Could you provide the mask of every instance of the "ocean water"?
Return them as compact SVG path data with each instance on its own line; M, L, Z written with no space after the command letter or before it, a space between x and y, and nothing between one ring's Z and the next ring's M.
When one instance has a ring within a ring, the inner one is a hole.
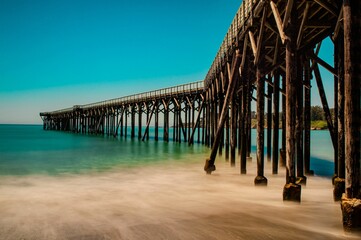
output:
M216 160L217 170L211 175L206 175L203 170L204 160L209 156L210 150L204 146L196 144L190 147L186 144L157 142L152 140L144 142L136 140L97 136L90 136L51 131L43 131L41 126L0 125L0 239L138 239L359 239L360 236L347 235L343 232L340 205L333 201L330 177L333 173L332 152L328 132L318 131L312 132L312 138L317 144L312 150L312 167L318 176L309 177L307 185L303 186L301 204L286 203L282 202L282 190L285 183L285 171L281 168L278 175L272 175L270 163L266 163L265 175L268 179L268 187L255 187L253 183L256 171L255 159L248 163L247 175L240 175L238 166L232 169L222 156Z
M161 141L157 142L152 140L143 142L129 137L127 139L101 136L76 134L54 131L46 131L42 130L42 126L36 125L0 125L0 175L18 175L41 174L57 175L58 174L77 174L94 172L111 171L116 169L136 167L141 165L160 164L165 161L168 162L178 162L191 161L197 159L193 156L199 155L203 156L209 150L202 146L197 144L189 148L186 144L180 144L172 142L168 143ZM192 155L191 159L188 155Z
M200 144L195 144L190 147L185 143L180 144L172 142L172 138L169 143L161 141L162 129L159 130L160 141L156 142L153 138L154 134L154 128L150 128L150 140L142 142L136 138L132 139L128 136L127 138L118 138L90 135L75 134L55 131L44 131L40 125L0 125L0 175L13 175L46 174L52 175L69 173L70 174L77 174L91 172L109 171L114 169L134 167L144 165L161 164L164 162L195 162L199 160L203 162L210 150ZM317 175L329 177L333 175L333 150L328 131L312 131L312 141L318 144L311 144L311 168L316 171ZM256 131L252 129L252 148L253 156L256 151ZM170 129L170 137L172 137L172 129Z

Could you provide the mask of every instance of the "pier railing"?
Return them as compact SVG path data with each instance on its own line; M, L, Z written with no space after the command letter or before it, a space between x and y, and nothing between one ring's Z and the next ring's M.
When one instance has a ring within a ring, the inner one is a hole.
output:
M203 91L204 89L204 81L198 81L192 83L184 84L166 88L141 93L113 99L82 105L75 105L72 107L50 112L41 113L41 115L54 114L59 114L64 113L71 112L78 109L85 110L95 108L99 108L107 106L117 106L130 103L146 101L154 99L158 99L168 97L175 95L184 94L188 94L192 92Z
M257 4L265 0L243 0L241 5L238 10L232 22L214 59L204 80L205 87L209 86L211 82L211 77L216 73L217 67L221 65L227 55L228 51L232 47L234 42L236 42L237 35L245 26L246 21L251 17L253 7Z

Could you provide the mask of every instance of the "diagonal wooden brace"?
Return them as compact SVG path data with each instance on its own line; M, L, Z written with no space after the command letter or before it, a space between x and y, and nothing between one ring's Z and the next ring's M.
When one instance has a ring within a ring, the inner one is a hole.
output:
M215 166L214 164L218 149L219 149L220 140L227 114L228 108L234 92L236 84L236 74L238 74L238 70L240 61L241 59L239 49L236 49L235 59L234 59L232 64L231 73L229 77L229 83L226 95L224 101L221 114L219 121L215 138L212 148L210 158L206 160L205 164L204 169L207 173L207 174L211 174L212 171L215 171Z

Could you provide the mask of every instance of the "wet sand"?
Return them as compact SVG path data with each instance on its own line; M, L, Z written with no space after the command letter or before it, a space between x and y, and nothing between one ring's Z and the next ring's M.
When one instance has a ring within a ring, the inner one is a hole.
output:
M25 239L30 240L75 239L194 239L350 239L360 239L360 236L346 235L343 231L340 204L333 201L331 179L309 176L307 186L302 188L302 203L283 203L282 192L285 181L284 170L280 169L280 174L274 177L270 173L270 167L266 166L267 187L255 187L253 183L256 171L254 163L248 167L248 175L239 175L239 169L229 167L228 163L219 160L216 164L218 170L211 175L206 175L203 170L203 162L198 164L167 164L129 169L115 170L109 173L57 176L0 177L0 240Z

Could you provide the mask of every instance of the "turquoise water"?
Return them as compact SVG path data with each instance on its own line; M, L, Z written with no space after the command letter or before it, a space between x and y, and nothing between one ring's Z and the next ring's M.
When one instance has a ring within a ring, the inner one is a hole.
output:
M180 144L171 142L167 143L161 141L157 142L152 140L143 142L137 139L108 137L76 134L53 131L46 131L42 130L42 126L36 125L0 125L0 175L56 174L71 173L80 173L104 171L115 169L133 167L150 164L157 164L163 161L185 162L194 161L195 157L189 157L190 154L203 156L209 150L206 148L197 144L191 147L185 144Z
M108 137L76 134L53 131L44 131L40 125L0 125L0 175L20 175L43 174L55 175L62 174L80 174L84 173L110 171L140 166L166 163L193 163L198 162L203 163L205 158L209 155L210 150L199 143L190 147L185 143L180 144L171 142L167 143L161 141L157 142L152 139L154 129L150 129L150 133L151 137L149 141L142 142L137 139L129 139ZM333 173L333 151L328 131L312 131L312 152L311 167L318 175L325 176L331 176ZM256 131L252 129L252 152L256 151L255 141L256 137ZM162 137L162 132L158 135ZM172 131L169 136L172 137Z

